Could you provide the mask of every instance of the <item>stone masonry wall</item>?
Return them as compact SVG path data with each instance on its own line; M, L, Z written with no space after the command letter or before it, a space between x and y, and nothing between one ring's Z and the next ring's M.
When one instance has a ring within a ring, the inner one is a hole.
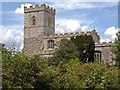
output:
M31 8L24 7L24 50L23 50L26 55L39 54L40 54L44 57L48 57L51 56L54 51L58 48L57 44L60 40L64 38L69 39L74 36L74 37L78 35L92 35L93 38L95 42L95 50L101 52L102 60L100 60L104 63L108 63L109 64L113 62L112 59L111 47L112 43L100 43L100 37L96 31L95 28L93 31L81 32L66 33L62 34L55 34L55 14L56 10L51 7L47 6L44 4L40 5L42 6L37 5L29 7ZM55 45L54 48L48 48L48 42L49 40L53 40ZM33 21L32 17L34 17L35 23L33 26Z

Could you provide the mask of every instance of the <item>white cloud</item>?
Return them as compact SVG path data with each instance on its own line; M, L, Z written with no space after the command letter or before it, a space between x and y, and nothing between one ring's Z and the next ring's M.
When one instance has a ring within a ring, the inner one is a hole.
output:
M6 26L1 26L2 28L0 30L1 34L0 32L0 35L2 38L0 42L4 43L8 48L12 46L13 44L14 43L15 43L15 47L20 50L23 48L21 47L23 42L23 30L22 25L20 29L19 26L11 26L13 27L9 26L5 27Z
M118 32L118 28L116 28L113 26L108 28L107 28L104 34L108 36L113 40L116 38L116 33Z
M71 0L67 0L69 1L59 2L55 2L50 5L56 9L59 9L60 8L68 10L81 9L95 8L109 7L116 5L117 5L117 2L111 3L93 3L91 0L90 2L86 1L82 2L84 1L80 2L79 0L73 0L75 1ZM15 11L15 13L19 14L23 14L24 12L24 6L26 6L28 8L33 5L29 3L24 3L26 4L21 4L20 7L18 7Z
M120 0L69 0L67 1L78 2L118 2ZM49 2L65 2L67 0L49 0ZM16 1L17 0L0 0L3 2L16 2ZM34 0L37 1L44 2L48 2L48 0ZM25 2L29 1L30 2L35 2L32 0L23 0L22 2ZM20 2L22 1L20 0L18 0L17 2Z
M116 37L116 33L118 32L118 28L117 28L113 26L109 27L105 30L105 32L104 33L105 37L100 39L100 42L110 42L111 40L113 43Z
M108 38L102 38L101 37L100 42L109 42L112 41Z
M22 41L22 43L19 49L22 50L24 46ZM23 40L22 40L23 41Z
M61 8L70 10L77 9L84 9L97 7L91 4L84 3L74 2L67 2L69 1L62 3L64 2L55 2L53 6L53 7L57 8Z
M95 8L97 8L110 7L116 5L117 7L117 2L115 2L109 3L111 2L107 3L98 3L100 2L95 3L90 1L91 2L83 1L85 2L81 1L83 2L79 2L79 0L73 0L75 1L71 0L66 0L68 1L63 2L65 3L61 2L54 2L52 6L57 9L60 8L68 10L81 9Z
M75 32L79 32L84 31L82 32L90 31L88 27L89 26L84 25L82 26L80 21L79 20L71 19L58 19L57 21L56 19L55 32L58 33L64 33Z
M88 26L83 26L81 27L82 31L86 32L88 30Z
M21 4L21 6L16 9L15 12L17 14L24 14L24 7L25 5L28 9L31 5L32 7L32 4L27 3L25 4Z
M83 0L85 1L81 0L68 0L67 1L76 2L118 2L120 0ZM63 1L59 0L55 0L54 1L58 2L56 1L61 2L65 2L66 0L61 0ZM53 1L53 0L52 0L52 1Z
M116 34L118 31L118 29L113 26L108 28L107 29L105 32L106 35L111 35L111 36Z
M70 32L74 32L78 30L81 30L80 21L71 19L67 20L68 19L60 19L56 21L56 33L63 33Z

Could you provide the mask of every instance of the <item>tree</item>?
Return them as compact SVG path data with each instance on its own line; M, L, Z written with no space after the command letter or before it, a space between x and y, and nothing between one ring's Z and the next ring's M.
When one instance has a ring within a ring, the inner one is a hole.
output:
M118 68L114 66L111 65L111 66L105 64L99 63L99 64L95 62L91 63L83 63L85 64L80 63L78 59L74 59L70 60L66 63L62 65L62 68L60 68L60 72L55 81L60 85L58 85L59 87L56 86L56 88L64 89L68 89L69 87L69 89L78 88L78 89L83 88L89 88L93 90L98 88L102 89L117 88L115 89L120 88L120 84L118 84ZM54 81L53 83L55 83Z
M72 37L71 40L75 45L76 46L78 51L79 51L79 57L80 61L85 62L89 61L87 62L93 62L94 60L94 50L95 46L94 41L91 35L79 35L81 36L76 36L76 38Z
M38 81L41 75L39 73L46 68L47 64L46 66L44 59L39 55L34 55L30 57L27 56L22 53L18 52L17 52L13 54L12 51L10 51L3 47L2 54L2 77L3 77L2 81L3 81L2 85L4 85L1 87L6 88L22 88L20 89L25 88L36 88L38 85ZM43 77L41 80L44 79ZM40 84L41 86L43 85L41 84ZM44 83L43 81L42 83Z
M59 44L59 48L55 51L52 58L54 61L53 62L57 64L61 61L66 62L67 62L71 59L76 59L74 58L78 57L78 52L76 47L72 41L66 39L62 39Z
M120 86L117 81L118 81L118 68L115 66L111 66L104 64L92 63L88 63L82 64L79 60L78 58L73 59L73 58L66 56L64 57L69 60L62 59L61 59L62 57L59 58L64 61L62 62L65 62L61 64L61 67L60 68L58 64L57 66L50 64L52 65L49 65L49 61L48 59L44 59L39 55L34 55L30 57L23 55L25 54L20 53L16 53L13 55L10 50L9 52L7 49L4 49L4 51L2 51L2 75L2 88L6 90L6 88L10 89L15 88L15 89L20 88L18 89L31 88L38 88L44 90L61 89L65 89L69 88L71 89L76 88L80 89L78 88L106 88L104 89L111 88L119 88ZM63 42L67 44L69 42ZM69 51L68 47L66 50ZM72 50L73 49L69 50L72 51ZM74 53L73 53L73 54L77 55Z
M115 55L114 59L119 63L120 63L120 32L119 32L115 35L117 35L117 38L116 38L114 43L112 47L112 51Z

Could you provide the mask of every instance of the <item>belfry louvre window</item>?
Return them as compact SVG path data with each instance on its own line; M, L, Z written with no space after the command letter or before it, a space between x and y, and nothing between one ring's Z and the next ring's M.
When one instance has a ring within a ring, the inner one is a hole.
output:
M54 40L48 40L48 48L54 48Z
M34 15L32 18L32 25L35 25L36 20Z

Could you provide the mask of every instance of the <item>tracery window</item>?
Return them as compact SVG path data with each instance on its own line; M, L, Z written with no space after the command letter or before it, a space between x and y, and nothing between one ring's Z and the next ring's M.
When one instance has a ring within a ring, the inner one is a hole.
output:
M54 48L54 40L48 40L48 48Z

